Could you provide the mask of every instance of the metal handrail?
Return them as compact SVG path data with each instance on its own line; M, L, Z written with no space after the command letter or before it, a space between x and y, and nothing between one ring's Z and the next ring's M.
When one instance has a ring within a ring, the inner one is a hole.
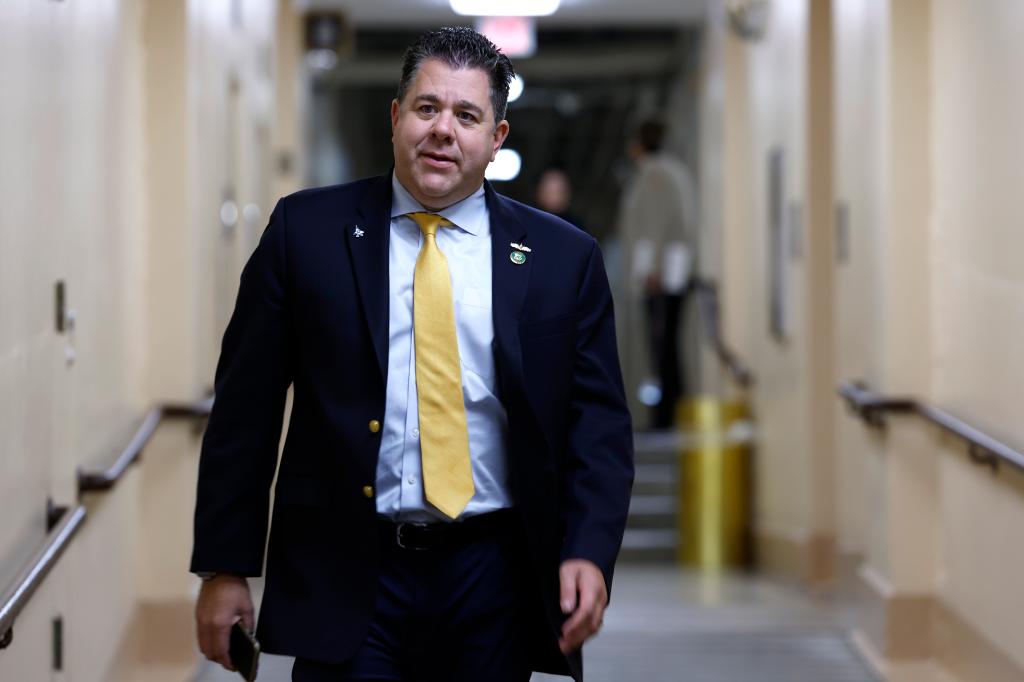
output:
M69 512L65 511L56 524L47 535L44 542L0 598L0 649L6 648L13 639L13 626L15 620L64 552L81 527L86 517L85 506L79 505Z
M77 476L79 493L109 490L120 480L130 465L137 460L164 418L202 418L209 415L213 399L211 398L192 404L170 404L155 408L149 411L129 443L109 466L101 470L79 470Z
M154 408L148 412L134 435L118 457L105 469L97 471L78 470L77 475L79 493L108 490L114 486L132 463L136 461L156 430L163 418L163 408Z
M742 388L749 388L756 381L753 373L725 343L721 333L717 288L715 283L697 279L692 285L697 295L698 309L709 340L721 363L729 372L735 382Z
M86 519L86 508L80 504L70 511L51 515L50 519L52 526L39 550L32 556L20 573L0 597L0 649L6 648L13 640L13 625L15 620L64 552ZM209 415L213 401L213 397L191 404L168 404L150 410L128 444L111 464L101 471L78 471L78 493L90 491L105 491L110 489L118 482L130 465L138 459L159 425L166 418L181 418L202 419Z
M898 398L884 397L870 390L863 382L847 381L840 385L838 392L847 402L852 411L862 418L870 425L877 428L885 425L884 414L891 413L916 414L947 432L960 438L968 444L968 454L973 461L997 469L1000 463L1006 462L1024 471L1024 454L1019 451L971 426L962 420L938 408L910 398Z

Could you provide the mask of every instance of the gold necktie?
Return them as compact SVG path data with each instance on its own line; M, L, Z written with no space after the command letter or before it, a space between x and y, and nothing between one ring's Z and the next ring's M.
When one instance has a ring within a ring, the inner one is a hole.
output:
M450 276L446 257L437 246L436 235L439 226L452 226L450 222L438 215L427 213L409 213L410 217L418 224L424 236L414 272L413 310L416 374L423 481L427 500L444 514L453 519L459 516L475 493L470 462L468 435L461 379L460 360L454 315Z

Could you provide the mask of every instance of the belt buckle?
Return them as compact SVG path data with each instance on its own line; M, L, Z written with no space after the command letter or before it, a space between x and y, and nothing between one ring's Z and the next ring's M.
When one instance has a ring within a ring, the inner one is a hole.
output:
M395 538L397 546L403 550L418 551L425 551L426 547L407 546L403 541L402 536L402 532L405 527L411 527L424 526L427 524L405 522L401 522L396 525Z

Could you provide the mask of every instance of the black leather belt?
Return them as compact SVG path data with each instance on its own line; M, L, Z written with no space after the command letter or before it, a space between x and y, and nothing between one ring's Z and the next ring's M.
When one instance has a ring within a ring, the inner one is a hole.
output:
M378 517L378 530L381 541L385 546L390 545L407 550L422 551L452 548L489 538L501 537L510 529L513 516L511 509L504 509L493 512L469 517L459 521L430 523L396 522Z

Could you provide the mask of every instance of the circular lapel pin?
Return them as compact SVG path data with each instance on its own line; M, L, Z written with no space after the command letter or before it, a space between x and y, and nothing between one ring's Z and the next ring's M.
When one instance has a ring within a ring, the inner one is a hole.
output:
M511 262L517 265L521 265L526 263L526 255L522 252L517 250L510 253L510 258Z

